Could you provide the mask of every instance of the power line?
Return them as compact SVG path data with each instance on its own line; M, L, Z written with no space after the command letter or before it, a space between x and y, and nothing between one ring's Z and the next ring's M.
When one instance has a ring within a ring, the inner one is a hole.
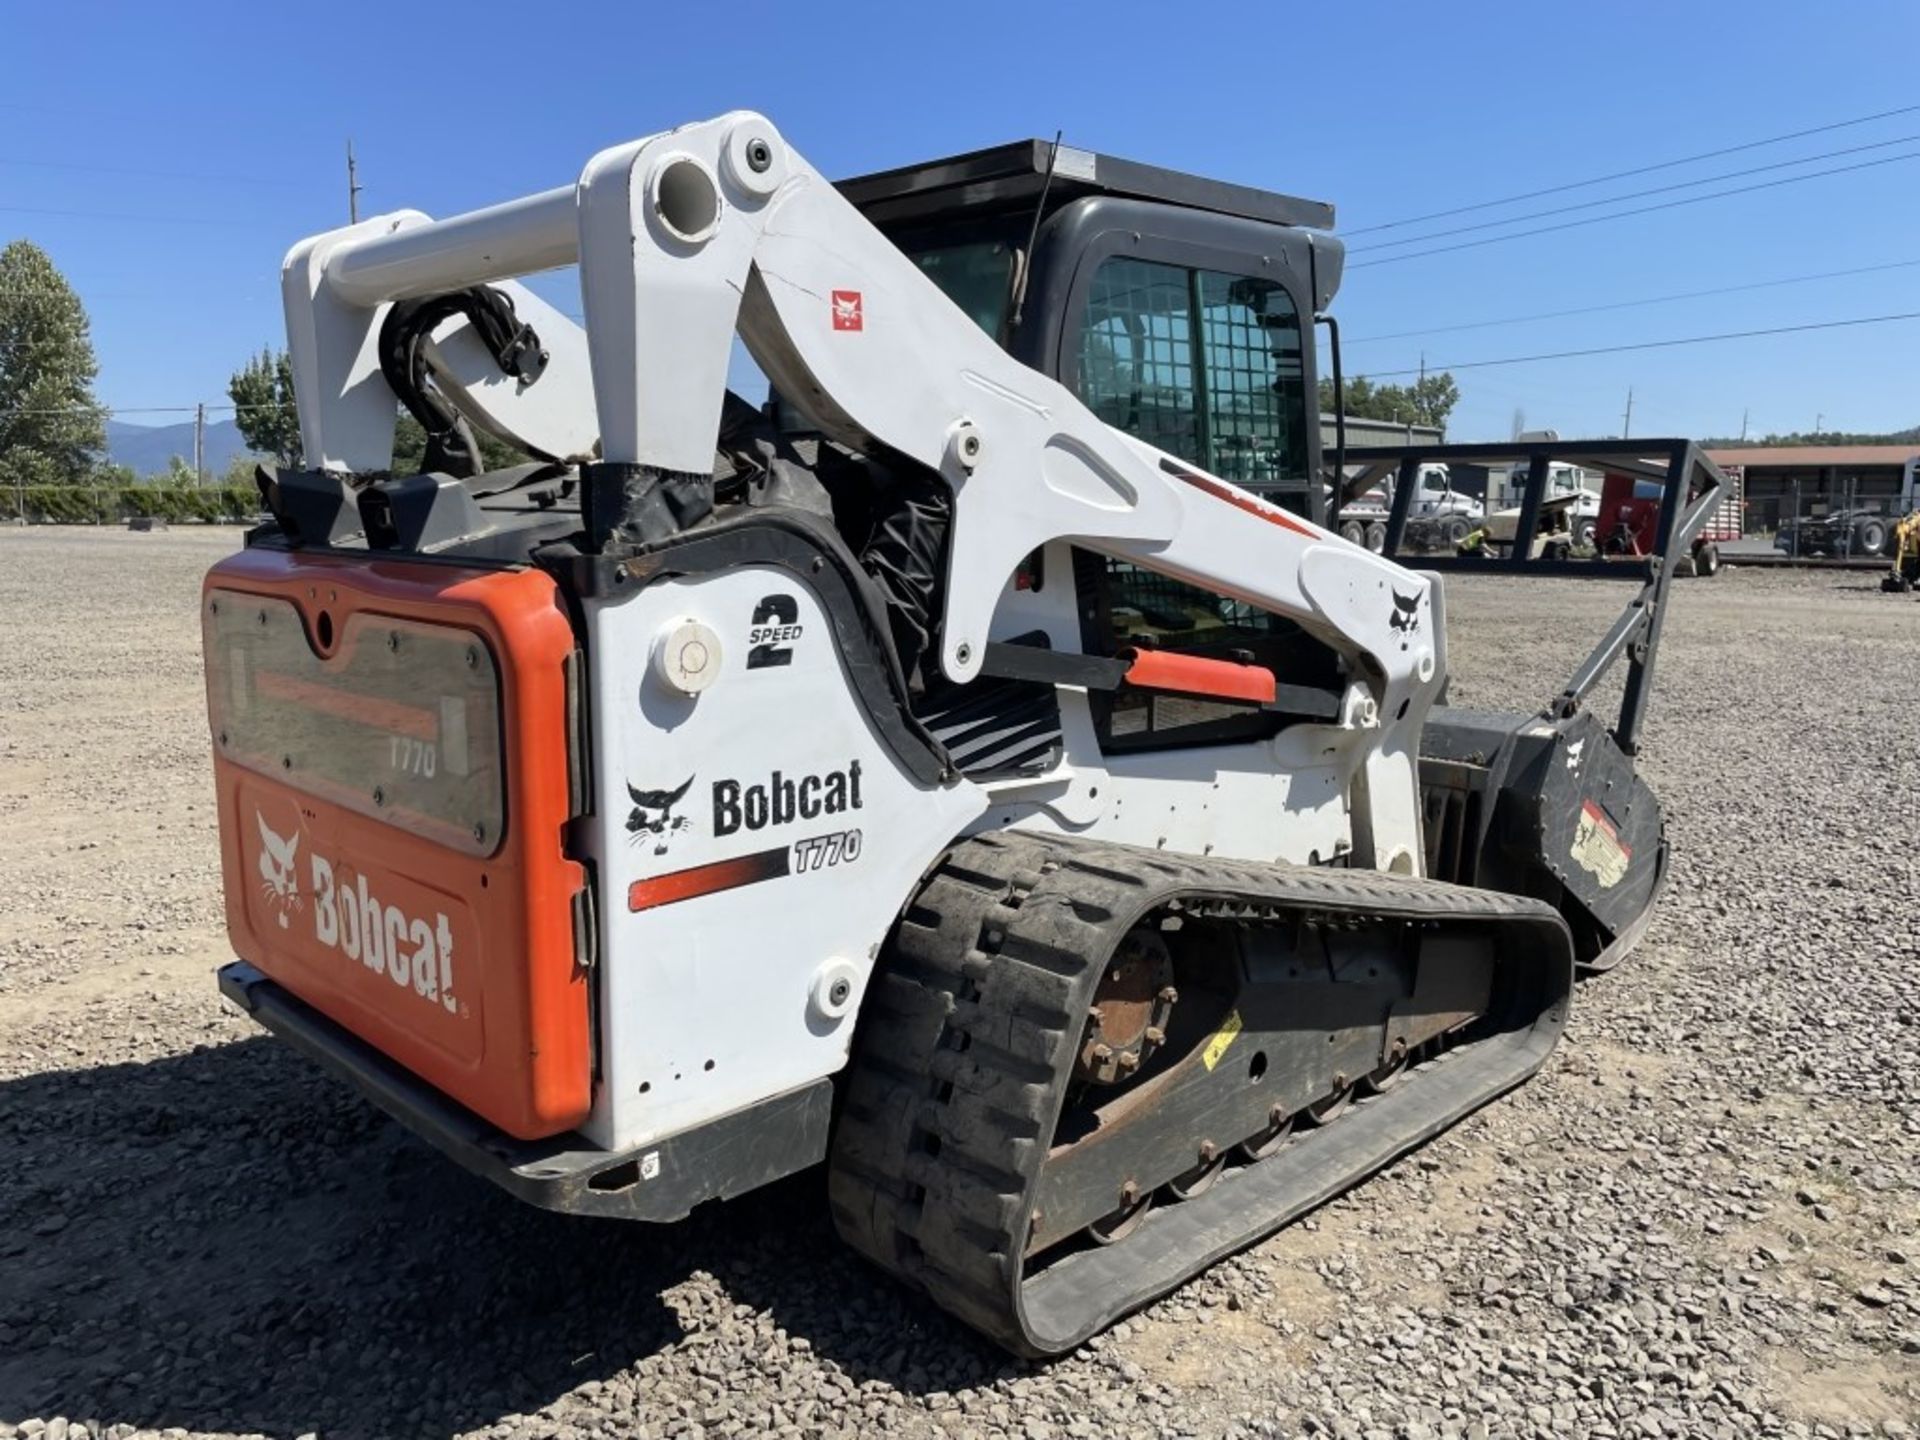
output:
M229 226L234 222L225 218L189 216L175 216L20 206L0 206L0 213L6 213L150 223ZM256 228L264 228L269 222L261 220L245 222Z
M1920 320L1920 311L1916 311L1705 335L1682 337L1492 359L1436 364L1431 366L1366 372L1368 378L1394 378L1422 373L1422 369L1445 372L1586 357L1877 324ZM200 404L138 407L48 407L0 412L6 417L101 413L109 417L133 414L193 414L202 410L222 410L236 413L291 408L291 402L266 402L244 405L222 402Z
M1888 147L1920 141L1920 133L1719 174L1650 188L1450 229L1351 249L1349 254L1362 254L1378 249L1419 244L1428 241L1600 207L1624 201L1696 187Z
M98 407L69 406L0 411L2 416L50 416L93 413L96 409L110 417L133 414L165 414L174 413L192 415L203 406L197 404L165 406L125 407L102 406ZM293 402L264 402L242 405L225 402L204 402L204 410L232 411L236 413L260 410L294 409Z
M1920 111L1920 105L1909 105L1856 118L1810 128L1573 182L1568 182L1531 191L1346 231L1348 235L1371 233L1463 214L1682 166L1808 136L1856 126Z
M178 299L179 290L99 291L73 284L66 292L39 290L0 290L0 300L13 299L30 300L74 298L84 303L90 299ZM279 275L248 274L239 278L251 281L269 282L278 285L280 281ZM253 298L248 295L237 298Z
M1454 371L1683 346L1696 344L1920 319L1920 311L1916 311L1707 335L1693 336L1511 357L1426 366L1429 371ZM1418 368L1368 372L1368 378L1385 378L1419 374Z
M279 188L294 188L301 183L267 176L246 176L78 162L40 160L14 157L0 157L0 166L81 171L91 173L115 174L149 178L196 181L212 183L273 186Z
M1920 266L1920 258L1896 262L1685 292L1533 314L1342 339L1343 349L1362 344L1497 327L1690 300Z
M1469 249L1581 227L1803 182L1809 180L1920 158L1920 150L1899 155L1739 187L1666 201L1653 205L1490 237L1357 263L1346 268L1359 269Z
M1682 337L1494 359L1444 363L1395 370L1363 372L1370 378L1385 378L1420 374L1424 370L1444 372L1707 343L1920 319L1920 311L1915 311L1696 336ZM109 415L175 413L191 414L200 409L238 412L292 408L293 402L275 401L241 405L228 402L146 407L96 407ZM87 413L87 407L49 407L4 412L9 415L53 415Z
M1389 378L1420 374L1424 370L1445 372L1674 347L1705 343L1914 320L1920 320L1920 311L1915 311L1713 334L1682 337L1492 359L1444 363L1404 369L1365 372L1368 378ZM193 414L199 409L241 412L291 408L293 402L265 402L243 405L226 402L207 402L203 405L132 407L96 407L109 415L170 413ZM9 416L87 413L87 407L52 407L3 412Z

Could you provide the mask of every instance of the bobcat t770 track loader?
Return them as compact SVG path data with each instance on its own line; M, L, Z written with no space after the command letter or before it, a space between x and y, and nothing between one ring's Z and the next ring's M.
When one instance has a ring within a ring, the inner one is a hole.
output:
M735 113L603 151L567 186L440 222L403 210L303 241L283 269L305 467L261 471L270 521L206 578L202 612L233 963L224 993L458 1161L538 1206L659 1222L822 1162L834 1221L852 1247L1018 1353L1054 1354L1321 1201L1532 1074L1563 1030L1576 966L1609 964L1639 930L1665 867L1660 812L1622 745L1577 699L1532 716L1450 711L1441 583L1327 531L1312 334L1342 271L1329 207L1031 142L833 186L757 114ZM577 263L581 326L515 278ZM775 392L758 410L726 390L736 334ZM428 431L422 473L393 473L397 406ZM477 430L532 459L483 472ZM1645 624L1615 647L1650 652Z

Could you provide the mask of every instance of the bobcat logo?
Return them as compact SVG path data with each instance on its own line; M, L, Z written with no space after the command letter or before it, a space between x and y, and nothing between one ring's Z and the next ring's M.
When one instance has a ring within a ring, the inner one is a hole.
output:
M1418 631L1420 623L1418 612L1420 597L1418 593L1410 597L1400 595L1397 590L1392 592L1394 610L1389 619L1390 628L1411 635Z
M294 861L300 838L298 830L290 837L280 837L268 825L257 810L255 817L263 845L258 862L263 900L275 911L279 926L284 929L289 925L289 912L301 909L303 902L294 868Z
M863 327L863 308L861 291L835 290L831 292L832 328L837 331L861 331Z
M641 843L652 836L656 841L654 851L656 855L666 853L671 837L693 824L687 816L674 816L672 810L688 792L695 777L690 775L680 787L672 790L639 790L628 783L628 789L635 806L625 823L632 843Z

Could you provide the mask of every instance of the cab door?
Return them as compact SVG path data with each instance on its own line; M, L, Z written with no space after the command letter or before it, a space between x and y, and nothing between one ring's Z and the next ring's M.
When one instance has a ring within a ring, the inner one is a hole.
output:
M1075 200L1049 220L1035 249L1033 294L1026 309L1046 314L1046 324L1010 338L1015 356L1057 377L1105 422L1320 523L1326 517L1312 336L1314 252L1308 233L1233 217L1109 197Z

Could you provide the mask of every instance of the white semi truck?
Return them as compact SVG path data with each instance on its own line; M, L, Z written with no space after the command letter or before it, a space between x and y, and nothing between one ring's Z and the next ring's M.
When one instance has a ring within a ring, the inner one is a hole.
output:
M1409 524L1440 544L1453 545L1480 525L1486 513L1481 499L1454 488L1449 467L1442 462L1420 465L1416 492L1409 506ZM1388 515L1391 509L1394 480L1390 478L1342 507L1338 529L1343 538L1377 553L1384 548Z

